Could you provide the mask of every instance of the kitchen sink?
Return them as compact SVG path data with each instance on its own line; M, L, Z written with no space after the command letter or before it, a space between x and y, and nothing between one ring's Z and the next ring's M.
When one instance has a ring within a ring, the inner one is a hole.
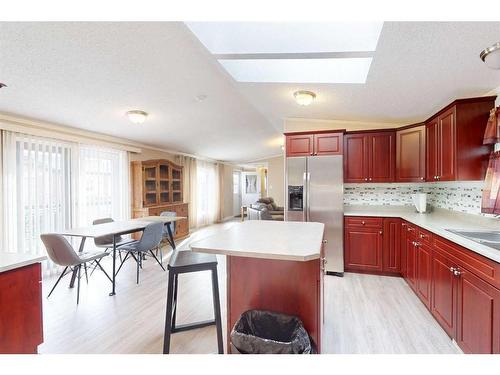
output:
M464 230L446 229L450 232L461 236L471 240L478 243L500 250L500 231L476 231Z

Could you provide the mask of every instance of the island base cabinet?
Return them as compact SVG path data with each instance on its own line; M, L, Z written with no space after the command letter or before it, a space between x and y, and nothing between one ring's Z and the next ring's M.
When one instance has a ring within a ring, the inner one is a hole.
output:
M323 273L320 267L320 259L305 261L276 260L231 256L227 256L227 344L228 352L231 352L230 335L232 329L242 313L252 309L273 311L299 317L302 321L313 342L314 347L319 354L321 350L321 334L323 301L322 292Z
M500 291L480 279L468 271L461 270L458 279L458 298L457 321L458 324L456 341L465 353L484 354L500 354Z
M41 276L41 267L39 262L35 264L0 273L0 354L36 354L38 351L38 347L43 341L42 299Z

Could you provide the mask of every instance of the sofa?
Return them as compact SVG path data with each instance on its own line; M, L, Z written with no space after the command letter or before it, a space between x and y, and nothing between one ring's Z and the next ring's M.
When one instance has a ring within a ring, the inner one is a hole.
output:
M276 205L272 197L267 197L265 198L261 198L255 203L250 205L247 210L247 216L249 220L269 220L284 221L284 208Z

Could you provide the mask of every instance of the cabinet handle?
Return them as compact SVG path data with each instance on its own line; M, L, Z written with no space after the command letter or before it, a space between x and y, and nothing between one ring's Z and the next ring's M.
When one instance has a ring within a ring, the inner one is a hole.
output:
M424 177L420 177L420 180L424 180L425 178Z
M439 180L441 176L436 176L437 178L437 180Z
M364 225L365 225L365 221L362 221L361 224Z
M402 227L406 227L408 225L406 223L402 223Z
M313 156L313 152L311 152L310 155Z
M368 181L368 178L363 179L366 181Z
M454 267L450 267L450 272L454 273L456 269Z
M422 234L420 234L420 238L423 239L428 238L428 235Z
M323 244L327 244L328 242L327 238L326 240L325 238L323 241Z
M453 271L454 276L458 276L457 277L461 275L461 272L458 268Z
M369 181L372 181L372 178L370 176Z
M382 235L383 233L383 231L379 231L379 234Z

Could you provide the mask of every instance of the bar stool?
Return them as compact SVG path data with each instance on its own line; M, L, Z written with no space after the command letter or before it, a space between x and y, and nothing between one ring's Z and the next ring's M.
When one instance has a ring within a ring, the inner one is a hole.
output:
M218 353L223 355L224 351L223 346L221 313L219 295L217 268L217 260L215 255L197 253L190 251L177 251L175 248L168 265L168 280L167 303L165 325L163 354L168 354L170 349L170 338L173 333L205 327L211 325L216 325L218 348ZM214 311L214 319L200 322L185 324L177 326L176 321L178 279L178 275L184 273L198 272L210 270L212 279L212 288Z

